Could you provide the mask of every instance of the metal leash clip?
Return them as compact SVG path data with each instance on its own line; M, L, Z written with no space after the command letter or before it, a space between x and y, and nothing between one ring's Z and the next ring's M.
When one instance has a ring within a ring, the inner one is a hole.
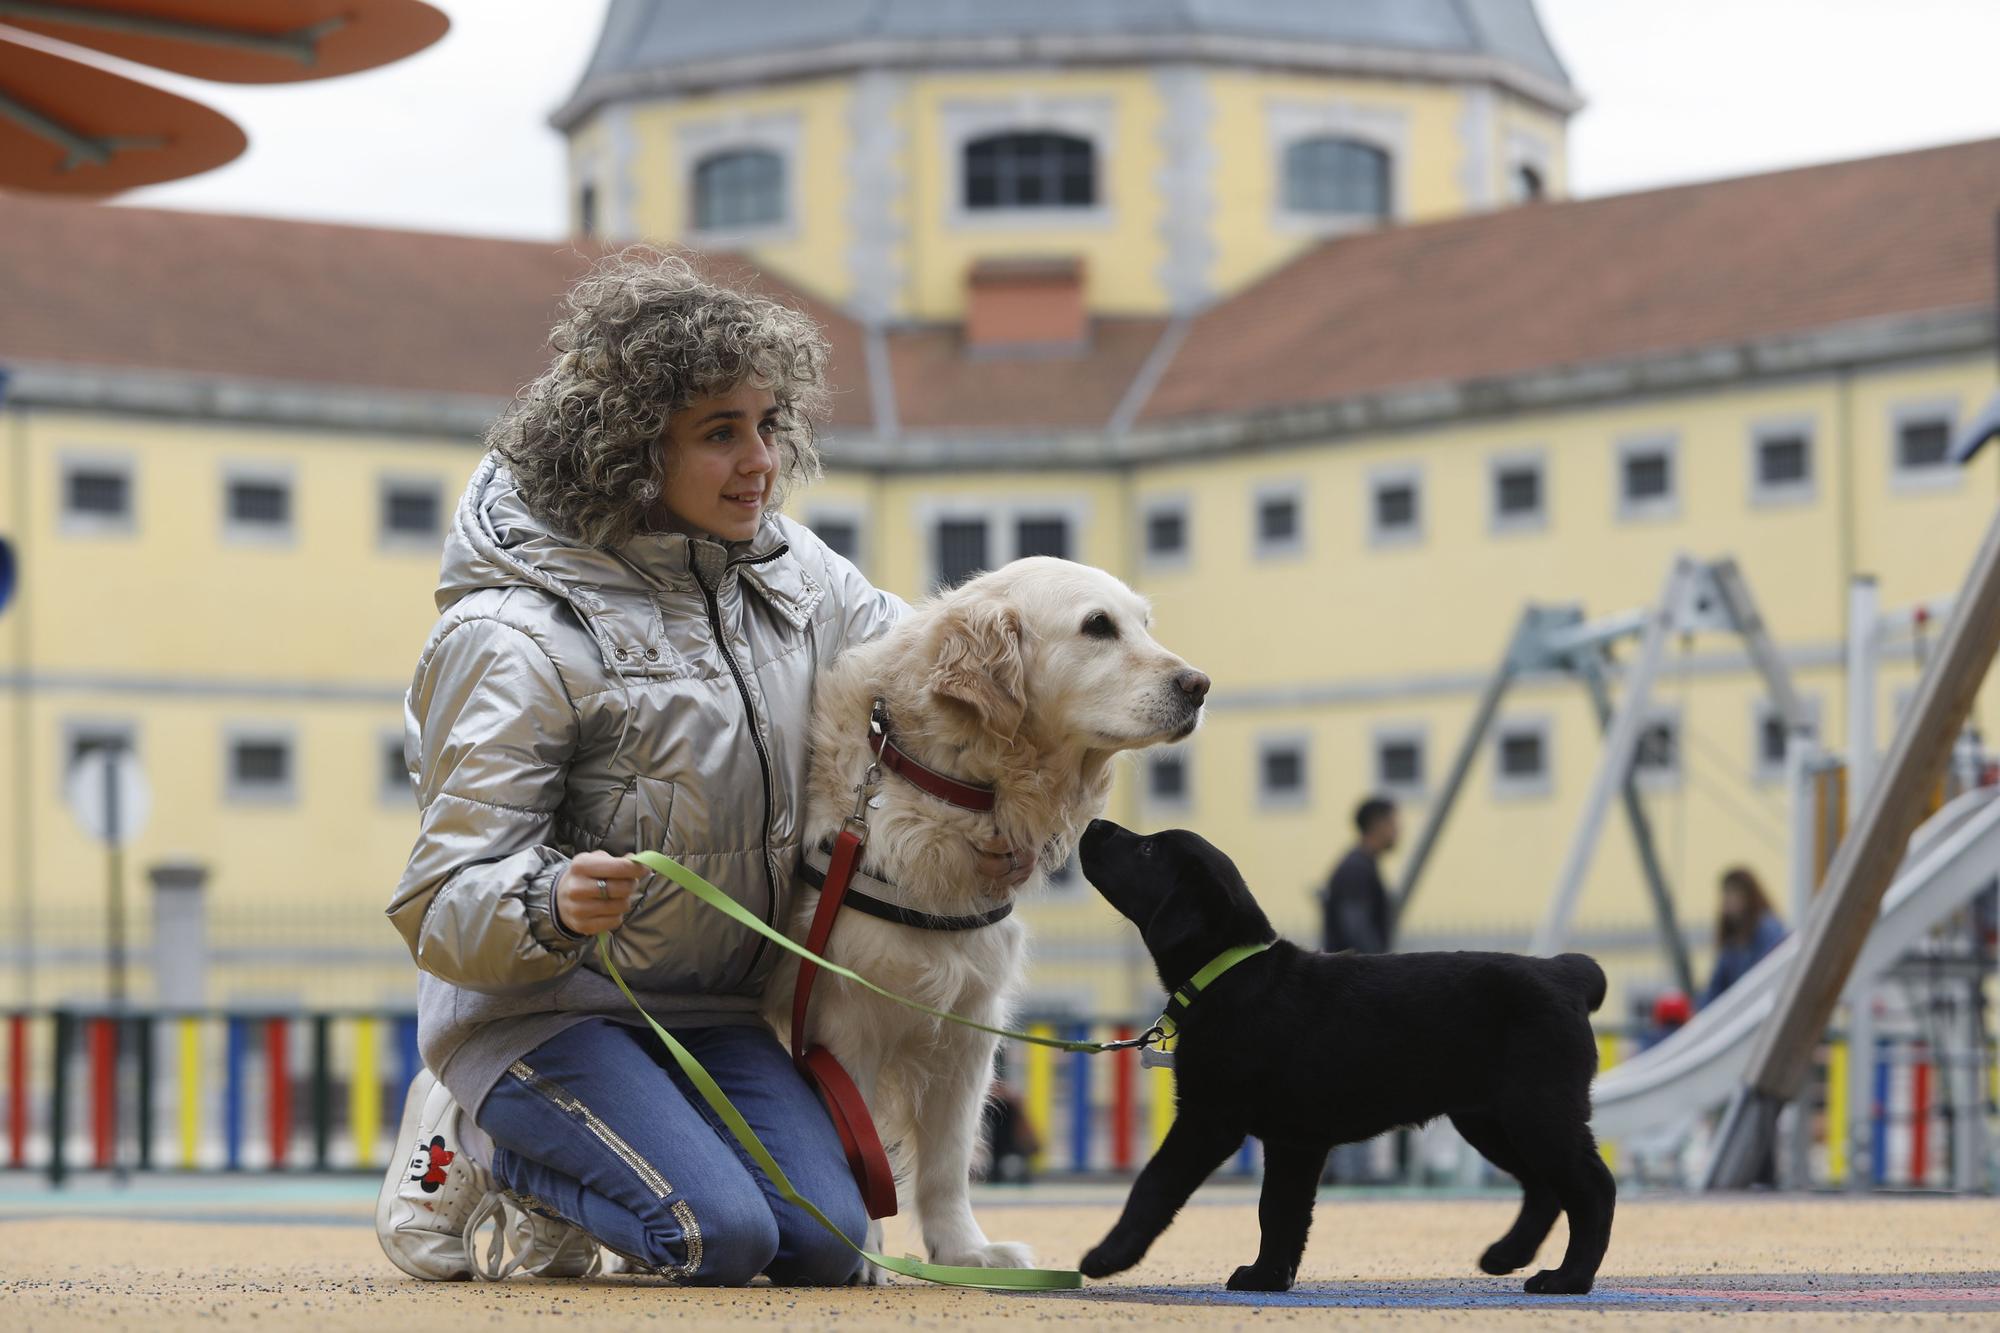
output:
M854 809L845 822L845 828L853 833L858 840L865 843L867 838L866 811L876 803L875 793L881 782L881 772L879 764L871 763L863 776L862 781L855 786L856 799Z

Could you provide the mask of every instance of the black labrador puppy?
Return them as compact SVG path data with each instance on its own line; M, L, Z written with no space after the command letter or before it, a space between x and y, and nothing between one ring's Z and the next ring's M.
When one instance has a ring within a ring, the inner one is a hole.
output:
M1176 1117L1158 1152L1142 1171L1114 1228L1080 1263L1084 1274L1103 1278L1136 1264L1197 1187L1251 1135L1264 1143L1259 1256L1229 1278L1230 1290L1289 1290L1302 1256L1321 1170L1331 1147L1445 1115L1476 1150L1520 1182L1525 1196L1517 1221L1478 1261L1487 1274L1510 1273L1530 1264L1560 1211L1569 1216L1570 1238L1562 1264L1526 1279L1529 1293L1588 1293L1609 1241L1616 1189L1587 1123L1597 1047L1587 1017L1605 998L1606 977L1595 961L1578 953L1547 958L1468 952L1367 956L1310 952L1279 940L1230 858L1191 831L1171 830L1145 836L1097 819L1080 840L1082 871L1099 892L1138 928L1170 996L1222 951L1238 945L1269 944L1219 976L1188 1003L1175 1047Z

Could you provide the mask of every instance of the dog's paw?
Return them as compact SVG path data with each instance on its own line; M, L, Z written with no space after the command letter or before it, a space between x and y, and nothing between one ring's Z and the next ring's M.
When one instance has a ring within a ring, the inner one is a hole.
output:
M957 1266L991 1268L1030 1268L1035 1266L1035 1258L1031 1248L1024 1244L1011 1242L992 1242L931 1255L933 1262Z
M1133 1266L1143 1256L1143 1248L1121 1240L1114 1234L1089 1251L1080 1262L1079 1269L1086 1276L1093 1278L1104 1278L1123 1271Z
M1295 1272L1280 1273L1261 1269L1255 1264L1240 1266L1227 1282L1227 1289L1234 1291L1287 1291L1293 1286Z
M1526 1264L1533 1256L1521 1256L1505 1246L1503 1242L1495 1242L1486 1249L1478 1261L1478 1267L1484 1272L1491 1275L1505 1275L1516 1271Z
M1523 1290L1529 1294L1586 1294L1592 1289L1593 1277L1576 1278L1565 1275L1559 1268L1539 1271L1524 1282Z

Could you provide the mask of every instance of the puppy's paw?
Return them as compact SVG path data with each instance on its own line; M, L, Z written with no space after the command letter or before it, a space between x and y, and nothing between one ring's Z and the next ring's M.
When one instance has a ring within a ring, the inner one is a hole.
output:
M1255 1264L1240 1266L1227 1282L1227 1289L1234 1291L1287 1291L1292 1287L1296 1272L1277 1272L1264 1270Z
M932 1262L960 1266L990 1268L1030 1268L1035 1266L1035 1258L1031 1248L1024 1244L1011 1242L992 1242L981 1245L973 1245L932 1255Z
M1120 1237L1114 1232L1084 1256L1079 1265L1080 1272L1089 1277L1096 1278L1108 1277L1132 1267L1143 1255L1145 1248Z
M1523 1290L1529 1294L1586 1294L1592 1289L1593 1277L1574 1277L1564 1274L1559 1268L1539 1271L1524 1282Z
M1506 1246L1504 1242L1496 1242L1486 1249L1478 1261L1478 1267L1484 1272L1491 1275L1504 1275L1517 1271L1531 1259L1532 1255L1523 1256Z

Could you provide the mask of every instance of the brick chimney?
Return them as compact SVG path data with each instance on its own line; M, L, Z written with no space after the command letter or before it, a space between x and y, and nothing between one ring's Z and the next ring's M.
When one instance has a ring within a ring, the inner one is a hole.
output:
M1077 257L992 258L975 261L969 273L965 335L968 351L979 352L1066 351L1080 349L1087 341L1088 321L1083 298L1083 262Z

